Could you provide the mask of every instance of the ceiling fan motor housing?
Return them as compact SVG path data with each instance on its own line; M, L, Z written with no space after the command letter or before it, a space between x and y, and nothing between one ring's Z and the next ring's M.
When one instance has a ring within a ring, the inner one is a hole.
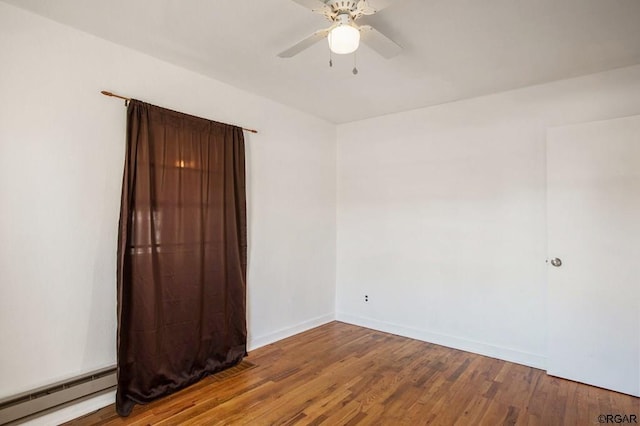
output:
M327 6L331 7L334 13L340 14L346 12L351 13L356 11L358 6L359 0L327 0L326 2Z

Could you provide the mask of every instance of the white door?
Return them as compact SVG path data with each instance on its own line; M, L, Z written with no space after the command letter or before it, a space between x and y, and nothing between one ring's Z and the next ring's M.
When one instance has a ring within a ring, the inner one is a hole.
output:
M618 119L552 128L547 131L547 184L548 258L548 374L640 397L640 115Z

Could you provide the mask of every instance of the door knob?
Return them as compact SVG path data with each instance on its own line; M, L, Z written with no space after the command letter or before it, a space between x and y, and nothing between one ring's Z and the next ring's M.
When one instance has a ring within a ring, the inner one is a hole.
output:
M554 267L559 267L563 264L562 263L561 259L557 258L552 258L550 262Z

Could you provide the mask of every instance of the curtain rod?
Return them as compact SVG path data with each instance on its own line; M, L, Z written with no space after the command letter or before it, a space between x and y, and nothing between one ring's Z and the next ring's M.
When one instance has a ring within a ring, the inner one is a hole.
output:
M106 96L114 97L125 100L126 102L131 101L132 98L126 97L112 93L112 92L102 90L101 93ZM259 132L256 130L242 127L242 130L252 133L258 134L257 133Z

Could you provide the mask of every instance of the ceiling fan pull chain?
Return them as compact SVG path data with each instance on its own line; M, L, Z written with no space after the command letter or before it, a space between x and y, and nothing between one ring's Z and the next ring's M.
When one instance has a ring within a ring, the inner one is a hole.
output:
M332 55L333 53L330 48L329 50L330 56L329 63L329 67L332 68L333 66Z
M353 74L356 75L358 74L357 63L357 54L358 53L354 52L354 67L352 71Z

